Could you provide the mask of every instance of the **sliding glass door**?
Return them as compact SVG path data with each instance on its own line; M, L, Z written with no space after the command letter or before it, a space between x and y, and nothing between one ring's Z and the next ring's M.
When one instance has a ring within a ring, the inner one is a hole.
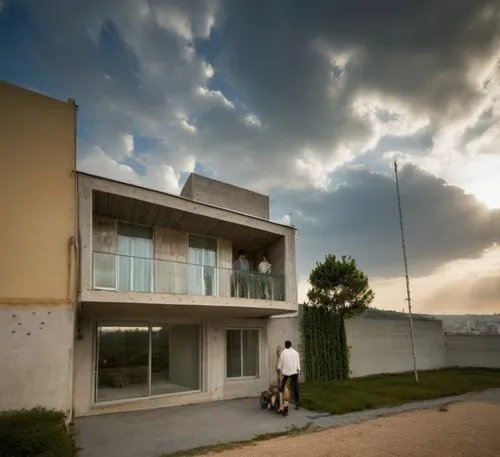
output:
M188 291L189 295L218 296L217 253L217 240L213 238L195 235L189 235L189 257L188 261L189 265Z
M95 402L103 402L195 391L201 390L201 325L196 323L135 323L99 322L96 327L95 348Z
M111 324L102 324L97 326L97 336L96 379L95 398L97 402L143 397L148 396L149 328L147 323Z
M153 275L153 230L149 227L137 226L130 224L118 223L118 257L117 261L118 279L118 290L123 291L146 292L154 292Z

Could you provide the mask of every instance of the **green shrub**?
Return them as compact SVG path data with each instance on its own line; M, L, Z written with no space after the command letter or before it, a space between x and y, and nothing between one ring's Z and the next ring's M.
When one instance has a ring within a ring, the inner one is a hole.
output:
M68 429L65 423L63 412L38 407L30 410L11 410L0 413L0 457L72 457L76 455L77 448L72 431Z

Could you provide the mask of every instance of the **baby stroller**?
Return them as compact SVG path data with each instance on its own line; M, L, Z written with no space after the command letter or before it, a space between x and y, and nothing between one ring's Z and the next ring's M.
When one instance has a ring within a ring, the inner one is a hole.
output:
M287 382L284 387L283 392L280 392L280 388L282 380L282 374L277 370L277 383L271 383L268 391L263 391L260 396L260 405L262 409L266 409L269 407L273 411L284 416L288 416L289 408L288 404L290 395ZM278 360L283 349L280 345L276 350Z

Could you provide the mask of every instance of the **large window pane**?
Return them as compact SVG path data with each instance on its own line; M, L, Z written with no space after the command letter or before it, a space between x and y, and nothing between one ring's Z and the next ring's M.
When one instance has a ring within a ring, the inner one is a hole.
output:
M227 330L226 335L226 354L227 376L228 378L241 377L241 353L241 330Z
M197 324L158 324L99 323L97 327L96 340L95 400L98 402L143 397L150 395L161 395L200 390L201 360L201 326Z
M96 401L109 401L147 396L148 392L149 340L149 329L146 324L130 325L116 325L99 324L97 334L97 346Z
M243 346L242 350L243 356L243 377L255 376L254 377L258 376L259 354L259 334L258 330L252 329L247 330L243 330L242 333Z
M151 391L152 395L159 395L200 389L200 326L196 324L173 324L152 327L152 364Z

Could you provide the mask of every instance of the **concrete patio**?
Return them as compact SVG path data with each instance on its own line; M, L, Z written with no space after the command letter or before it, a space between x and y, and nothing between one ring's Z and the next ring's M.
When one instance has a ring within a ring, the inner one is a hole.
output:
M307 411L303 409L296 411L292 408L288 417L283 417L261 409L257 398L251 398L216 402L179 407L164 408L146 411L102 415L77 419L78 441L83 450L79 453L79 457L157 457L167 453L220 443L252 439L255 435L283 432L292 427L302 427L309 423L316 427L330 427L357 423L380 416L426 408L436 407L450 402L465 401L500 402L500 388L489 391L408 404L393 408L382 408L335 416Z
M304 410L294 410L292 406L288 417L282 417L268 410L260 409L258 397L176 407L171 407L145 411L94 416L77 419L78 441L83 450L79 453L79 457L159 457L162 453L173 452L221 442L227 442L251 439L255 435L285 431L289 427L301 427L314 420L317 414Z

